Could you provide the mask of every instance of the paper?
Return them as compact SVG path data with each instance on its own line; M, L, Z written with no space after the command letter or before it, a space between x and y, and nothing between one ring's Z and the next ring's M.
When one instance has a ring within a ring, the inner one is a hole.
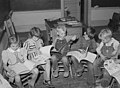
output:
M104 66L105 68L111 76L115 77L118 82L120 83L120 64L117 64L113 61L115 60L109 59L111 60L107 60L104 62Z
M0 73L0 88L12 88L8 81L5 79L4 78Z
M80 62L82 60L86 60L92 63L93 63L97 56L96 54L89 52L87 52L86 57L83 57L84 55L78 51L70 51L72 52L68 52L67 55L68 56L73 56Z
M40 54L42 55L39 55L34 58L34 61L37 65L38 63L41 64L45 64L46 63L46 59L47 61L50 57L51 59L51 57L44 54Z
M47 56L47 57L51 58L51 54L50 53L51 49L53 46L54 45L50 45L42 47L41 46L40 50L42 54Z
M8 67L16 73L16 74L20 74L29 72L30 70L22 63L18 63L16 64Z
M24 63L24 64L30 71L34 68L36 64L33 62L29 60L26 60Z

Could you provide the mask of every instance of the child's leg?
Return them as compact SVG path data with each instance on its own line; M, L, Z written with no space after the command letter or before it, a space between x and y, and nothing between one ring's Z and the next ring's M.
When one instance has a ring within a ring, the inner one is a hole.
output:
M100 82L102 83L100 84L104 87L108 87L110 83L112 77L110 75L106 69L103 69L103 77Z
M52 67L54 71L57 69L58 69L58 60L56 55L52 55L51 59L52 63Z
M96 58L96 59L93 64L94 71L94 75L97 76L101 76L102 75L101 68L99 68L103 65L104 61L100 58Z
M16 75L15 78L15 82L18 87L19 88L24 88L21 82L20 76L18 75Z
M68 58L65 56L63 56L61 60L63 63L65 72L64 73L64 77L68 77L69 75L69 65Z
M45 71L44 72L44 80L49 81L50 81L50 66L51 68L50 64L50 60L46 60L46 63L44 67Z
M79 63L77 59L73 56L71 56L71 59L74 69L73 69L75 73L78 73L80 74L78 75L83 75L79 73L82 73L82 72L84 69L81 63Z
M36 68L31 71L32 73L32 78L29 83L29 85L33 88L34 88L35 82L38 76L38 69Z
M51 59L52 63L53 75L54 77L58 77L58 69L59 71L58 65L58 61L59 61L56 55L52 55Z
M88 75L87 73L87 80L88 78L87 82L89 86L89 87L93 87L95 82L94 75L94 68L92 63L91 62L87 62L87 67L88 65L87 69L88 67L88 73L87 71Z

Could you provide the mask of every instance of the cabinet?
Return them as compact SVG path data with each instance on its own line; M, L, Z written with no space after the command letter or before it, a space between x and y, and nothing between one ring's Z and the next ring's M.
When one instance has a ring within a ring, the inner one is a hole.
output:
M46 29L48 36L47 35L48 39L47 37L48 41L49 44L53 42L51 41L54 41L57 36L56 29L57 21L59 20L52 21L48 21L50 20L45 19L45 23ZM67 35L76 35L79 39L81 37L82 33L82 23L81 26L66 26L67 28ZM79 40L74 43L73 44L71 47L71 49L78 49L79 47L80 40L79 42Z

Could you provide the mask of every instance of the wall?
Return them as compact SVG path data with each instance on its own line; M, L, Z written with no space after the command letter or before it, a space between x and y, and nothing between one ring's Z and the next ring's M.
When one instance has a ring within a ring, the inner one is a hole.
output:
M103 26L108 24L109 20L110 19L111 19L114 12L118 12L119 13L120 12L120 8L118 7L100 7L98 8L91 8L91 17L90 15L91 19L91 23L90 21L91 26Z
M79 2L82 0L64 0L64 7L66 8L67 7L70 12L70 16L76 17L79 21L80 19L80 9Z
M56 19L61 17L61 10L46 10L44 11L29 11L17 12L13 12L12 20L13 20L15 27L17 32L24 32L29 31L31 27L36 26L42 28L40 29L45 29L45 27L44 22L45 24L44 19Z

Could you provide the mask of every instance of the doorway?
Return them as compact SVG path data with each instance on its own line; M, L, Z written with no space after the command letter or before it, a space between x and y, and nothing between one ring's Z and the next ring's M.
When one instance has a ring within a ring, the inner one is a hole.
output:
M90 0L81 0L80 5L80 19L83 24L87 26L88 26L88 7L89 9L88 5L89 7L88 2Z

